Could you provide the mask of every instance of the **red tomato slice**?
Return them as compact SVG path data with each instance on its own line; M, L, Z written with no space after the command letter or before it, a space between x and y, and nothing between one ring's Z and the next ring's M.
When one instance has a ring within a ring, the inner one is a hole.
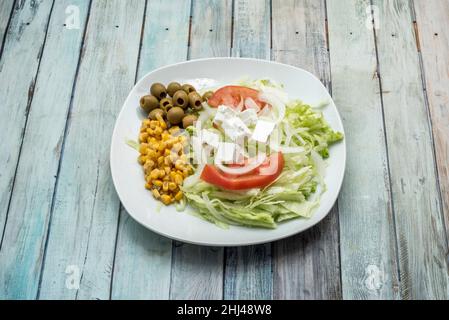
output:
M226 190L242 190L254 188L261 188L266 186L275 181L282 171L284 167L284 161L282 153L279 152L271 155L268 159L266 163L262 164L257 170L251 173L240 176L228 175L224 173L212 165L206 165L201 175L202 180Z
M209 105L216 108L221 105L224 105L236 108L239 104L242 99L251 98L256 102L261 109L265 106L265 103L258 99L259 91L247 87L239 86L225 86L225 87L218 89L214 94L208 101Z

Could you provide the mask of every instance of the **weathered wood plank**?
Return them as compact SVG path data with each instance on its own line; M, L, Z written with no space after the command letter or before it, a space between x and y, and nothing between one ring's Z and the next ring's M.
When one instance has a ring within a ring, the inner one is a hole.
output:
M225 248L225 268L224 299L241 299L245 300L254 299L272 299L272 293L271 244L267 244L257 246L230 248ZM234 19L232 56L241 57L249 57L263 59L270 59L271 32L270 27L271 19L270 4L270 0L259 0L255 1L243 0L238 0L234 2Z
M0 107L0 136L5 138L0 145L0 165L2 169L0 173L0 236L2 236L7 215L7 211L19 156L29 107L32 99L35 81L40 59L40 55L46 32L53 1L38 2L34 1L24 1L14 10L9 29L4 45L2 57L0 63L0 96L2 100ZM23 50L24 42L27 46L27 50Z
M372 24L370 1L346 0L329 0L327 3L333 96L342 116L346 132L347 154L348 154L346 174L339 200L341 268L343 299L389 299L398 297L398 286L393 219L389 187L389 180L379 81L377 73L376 49Z
M274 299L341 299L340 270L340 264L338 250L338 210L336 206L324 221L314 228L299 235L275 243L273 251L274 267ZM273 0L273 35L273 54L275 60L304 68L318 76L323 83L329 87L330 78L329 59L326 43L326 33L325 26L326 14L324 1L298 0Z
M2 51L3 41L7 31L8 24L12 15L12 12L15 0L4 0L0 2L0 55Z
M171 269L172 241L156 234L141 226L136 222L122 209L118 236L111 299L169 299L169 294ZM188 52L189 23L191 7L191 0L174 1L153 0L148 2L140 58L140 62L137 77L142 77L148 72L160 66L185 60Z
M56 2L51 16L45 45L30 110L11 200L9 214L0 255L0 297L14 299L32 299L36 297L47 234L53 194L58 167L66 120L71 98L72 88L77 68L87 15L89 2L82 0L65 0ZM65 12L67 5L77 5L80 13L80 28L68 30L63 25L66 18Z
M378 1L373 2L379 9L380 29L376 31L380 74L382 88L392 192L398 245L401 299L447 299L448 281L448 267L446 261L447 248L445 236L444 223L442 219L432 146L431 130L428 119L420 71L420 65L413 26L412 13L409 0Z
M427 91L427 97L433 131L435 151L438 173L440 190L442 199L443 211L446 223L446 233L449 237L449 90L449 74L448 70L449 62L449 21L448 17L449 7L449 1L428 0L430 1L414 1L421 46L421 52L425 77L425 83ZM449 263L449 258L447 258L445 263Z
M175 299L221 299L223 295L223 248L210 248L187 244L175 243L173 250L172 275L171 279L170 298ZM202 1L193 1L192 11L191 42L189 53L190 58L196 58L216 56L229 56L231 47L232 17L232 0L204 0Z
M109 166L109 144L115 119L123 101L134 84L145 5L145 1L139 0L122 1L116 0L93 0L72 107L57 186L40 293L40 298L75 299L108 299L110 295L111 274L115 243L119 210L119 201L113 187Z

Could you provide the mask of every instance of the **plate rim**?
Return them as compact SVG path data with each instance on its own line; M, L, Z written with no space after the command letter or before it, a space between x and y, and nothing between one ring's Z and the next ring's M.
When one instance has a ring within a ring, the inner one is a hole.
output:
M145 224L129 211L124 203L117 187L117 182L114 173L113 157L114 143L118 128L118 121L125 110L126 103L131 96L134 90L147 77L151 74L169 68L176 67L182 65L201 62L215 60L237 60L250 61L260 63L265 63L277 65L294 69L303 72L316 79L329 95L334 106L343 136L346 137L342 119L339 111L331 94L318 77L306 70L299 67L275 61L262 59L238 57L212 57L208 58L192 59L162 66L152 70L141 77L133 86L123 103L119 113L117 114L111 138L109 160L109 165L114 188L121 204L126 211L138 224L155 233L169 239L195 245L210 247L241 247L269 243L288 238L308 230L322 222L329 214L336 203L341 190L346 172L347 153L346 138L340 142L343 146L343 168L341 176L338 182L338 187L334 195L332 196L330 201L332 204L329 209L319 220L303 229L290 231L284 234L270 237L264 240L249 241L236 243L227 243L223 242L217 243L210 243L190 240L162 232Z

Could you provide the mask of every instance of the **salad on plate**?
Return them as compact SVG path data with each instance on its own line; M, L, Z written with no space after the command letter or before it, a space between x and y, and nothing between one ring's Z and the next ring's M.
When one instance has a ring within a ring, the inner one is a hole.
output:
M141 98L140 106L149 116L142 121L138 143L133 144L140 152L138 160L143 168L146 188L150 191L155 199L166 205L175 205L180 212L190 205L194 214L223 228L233 225L264 228L276 228L278 223L297 218L310 218L320 201L320 196L326 189L324 181L330 145L343 139L343 134L333 131L320 110L326 103L313 107L298 100L290 99L281 85L267 78L254 81L244 80L234 84L211 89L196 88L192 85L173 82L165 86L160 83L153 83L149 94Z

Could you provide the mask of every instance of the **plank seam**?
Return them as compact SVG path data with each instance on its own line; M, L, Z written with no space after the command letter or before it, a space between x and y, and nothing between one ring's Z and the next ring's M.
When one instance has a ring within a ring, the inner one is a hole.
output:
M80 46L80 52L74 79L72 86L72 94L70 99L69 106L66 117L66 120L60 152L60 157L58 163L58 165L51 202L49 218L47 234L45 240L44 250L43 254L42 263L40 270L38 288L36 295L36 299L39 299L43 277L43 273L45 266L48 243L50 233L51 229L53 213L55 204L55 196L57 192L59 178L65 145L70 119L71 112L73 107L73 93L75 92L79 74L80 66L82 62L83 57L84 45L86 37L88 25L89 23L92 4L92 0L90 0L86 17L86 21Z
M341 234L340 225L339 208L338 197L333 207L336 208L336 220L337 232L338 252L338 256L339 278L339 291L338 293L340 301L343 297L343 277L341 263L342 259L341 258L342 255L341 250ZM328 66L329 77L328 90L332 98L332 75L330 47L329 35L328 20L329 16L328 15L328 6L327 1L329 0L324 0L325 21L326 33L327 56L328 60L329 68Z
M115 266L117 251L121 218L121 214L123 207L120 201L118 212L118 218L116 232L115 242L114 246L112 266L110 284L109 296L109 300L112 300L113 287L114 279ZM138 55L137 59L135 75L135 79L134 83L136 83L139 75L138 71L140 67L141 56L145 29L148 4L148 0L145 0L145 3L143 13L141 32Z
M388 180L388 193L390 200L388 206L392 218L394 238L394 246L396 262L396 275L399 287L401 284L401 278L399 248L398 241L397 226L392 186L391 173L390 162L386 124L384 106L383 91L383 87L380 69L379 51L378 42L378 37L377 32L375 26L375 20L373 15L372 26L374 39L374 43L376 55L376 71L378 79L379 87L379 91L381 107L382 121L384 137L386 156L386 161ZM371 7L374 8L374 1L370 0ZM393 284L393 292L397 294ZM371 14L374 15L374 13L372 10Z
M446 226L449 225L449 220L446 225L446 220L443 207L444 205L443 194L441 189L440 176L438 168L438 164L436 151L435 138L434 139L433 121L430 109L430 100L428 95L427 88L426 73L421 49L420 45L418 52L418 57L420 70L421 80L423 88L424 99L426 108L426 113L430 132L431 146L433 155L433 159L435 164L434 168L434 172L436 179L436 185L438 192L439 204L440 213L443 224L443 228L445 236L446 241L446 252L449 252L449 230L447 230ZM416 36L419 42L419 24L417 20L416 13L415 4L414 0L410 0L410 4L412 17L416 26ZM447 258L445 262L449 261Z
M27 130L30 109L33 101L35 84L39 74L42 58L43 51L46 44L48 33L49 26L54 7L55 1L53 0L48 17L48 20L45 29L45 33L43 43L38 56L38 60L39 60L36 72L30 84L28 92L28 99L26 109L26 114L24 126L22 130L21 136L21 140L18 154L17 161L14 172L11 189L9 196L8 204L2 234L0 241L0 251L1 251L4 239L4 237L8 221L9 214L12 197L14 191L17 174L22 152L23 145L25 134ZM6 40L6 32L4 37Z
M5 30L5 33L2 40L0 48L0 60L1 60L4 48L4 44L5 46L7 36L12 18L16 5L17 0L15 0L12 7L8 20Z

